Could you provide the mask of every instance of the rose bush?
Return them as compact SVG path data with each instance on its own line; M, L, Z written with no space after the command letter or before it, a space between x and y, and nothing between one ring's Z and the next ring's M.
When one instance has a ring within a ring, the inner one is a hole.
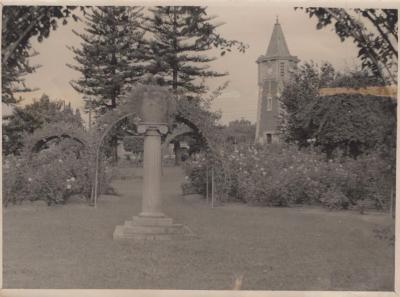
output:
M32 155L10 156L3 158L3 201L4 205L11 203L19 203L25 200L35 201L36 200L43 200L49 204L64 204L70 196L77 194L81 195L88 199L90 198L93 180L94 180L94 167L93 158L88 150L79 150L76 142L70 139L64 139L60 143L51 145L46 149ZM111 175L105 170L100 170L100 192L106 191L108 186Z
M311 150L300 150L295 146L280 144L266 147L246 146L238 147L234 149L224 148L218 160L214 162L215 186L218 199L227 201L232 200L261 205L274 206L287 206L293 204L319 204L331 208L348 208L353 205L357 205L360 200L374 200L376 208L384 208L388 205L390 194L390 180L387 162L377 154L362 155L356 159L348 158L338 158L328 161L322 153ZM200 194L205 194L206 168L211 168L210 160L203 156L188 160L185 164L186 173L192 184Z
M206 190L206 175L207 161L204 154L198 154L193 156L185 162L183 164L184 169L186 174L185 181L182 185L183 194L191 194L196 193L205 195Z

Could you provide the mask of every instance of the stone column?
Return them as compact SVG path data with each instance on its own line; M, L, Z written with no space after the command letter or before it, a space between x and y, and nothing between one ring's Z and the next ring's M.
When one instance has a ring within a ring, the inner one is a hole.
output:
M162 212L162 206L160 182L161 180L161 137L160 133L156 127L151 127L146 130L144 138L144 160L143 167L144 171L143 178L143 186L142 209L140 216L159 217L165 216Z
M116 226L112 237L117 240L124 239L146 240L179 238L181 236L191 236L192 232L186 227L181 224L174 223L172 218L165 216L162 211L161 178L162 163L161 140L161 135L168 133L168 124L170 111L169 91L163 88L151 85L142 87L143 91L140 112L140 117L141 121L137 128L137 132L144 135L143 192L141 212L130 220L126 221L123 225Z

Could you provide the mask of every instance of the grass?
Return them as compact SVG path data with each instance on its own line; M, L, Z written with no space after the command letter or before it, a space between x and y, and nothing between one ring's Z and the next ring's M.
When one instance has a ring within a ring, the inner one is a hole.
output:
M385 241L374 237L374 229L387 226L393 222L388 215L376 213L363 215L348 211L332 212L316 208L262 208L233 204L213 208L201 201L182 199L179 186L184 177L178 168L165 168L162 187L165 213L179 223L184 223L196 234L198 238L174 241L124 242L113 241L112 236L115 227L140 211L141 197L141 180L134 169L124 169L127 178L114 181L114 186L120 196L101 196L97 208L88 207L84 202L72 201L64 206L49 207L42 205L27 204L9 207L4 210L3 221L3 288L88 288L187 289L231 289L238 285L245 290L393 290L394 266L394 248Z

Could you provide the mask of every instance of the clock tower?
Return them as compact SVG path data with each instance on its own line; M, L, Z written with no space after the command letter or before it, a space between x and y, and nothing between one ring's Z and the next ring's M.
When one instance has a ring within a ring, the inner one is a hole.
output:
M258 104L256 128L256 143L267 144L279 141L279 130L280 103L278 99L282 91L284 83L289 80L291 74L295 69L299 60L297 57L290 55L281 26L277 18L273 30L272 35L265 55L261 55L256 62L258 65Z

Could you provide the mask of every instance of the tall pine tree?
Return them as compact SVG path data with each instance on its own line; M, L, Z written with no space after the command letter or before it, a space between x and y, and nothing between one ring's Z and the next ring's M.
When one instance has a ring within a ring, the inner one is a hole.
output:
M247 45L237 41L225 39L218 34L216 30L219 25L213 23L214 17L208 16L206 7L192 6L161 6L150 9L150 15L146 18L145 29L151 33L149 44L148 57L149 61L148 70L151 73L160 77L174 90L178 90L191 93L200 94L206 92L207 88L201 83L204 78L214 77L226 75L228 73L219 73L210 69L209 63L217 58L206 55L206 52L215 47L221 48L221 55L224 55L226 51L230 51L231 47L235 46L243 53Z
M84 96L86 110L95 111L95 116L99 116L104 113L117 107L119 99L128 91L131 85L143 75L143 69L141 55L144 31L138 27L142 17L142 8L137 7L106 6L91 8L85 15L85 26L84 33L73 32L82 39L81 48L71 47L78 65L67 65L73 69L79 71L82 75L77 81L71 81L72 87ZM111 149L111 153L114 161L118 160L117 149L118 141L120 137L117 126L108 140Z
M142 17L142 8L132 7L107 6L91 8L85 16L85 22L86 26L83 33L73 32L82 39L81 48L70 47L75 55L74 59L78 65L67 65L73 69L78 71L83 75L77 80L71 82L72 87L77 91L85 95L84 99L86 102L86 110L90 109L94 110L97 115L103 114L108 110L113 109L117 106L118 100L129 88L130 84L138 80L143 74L143 67L141 64L141 55L142 41L144 33L139 27L140 20Z

